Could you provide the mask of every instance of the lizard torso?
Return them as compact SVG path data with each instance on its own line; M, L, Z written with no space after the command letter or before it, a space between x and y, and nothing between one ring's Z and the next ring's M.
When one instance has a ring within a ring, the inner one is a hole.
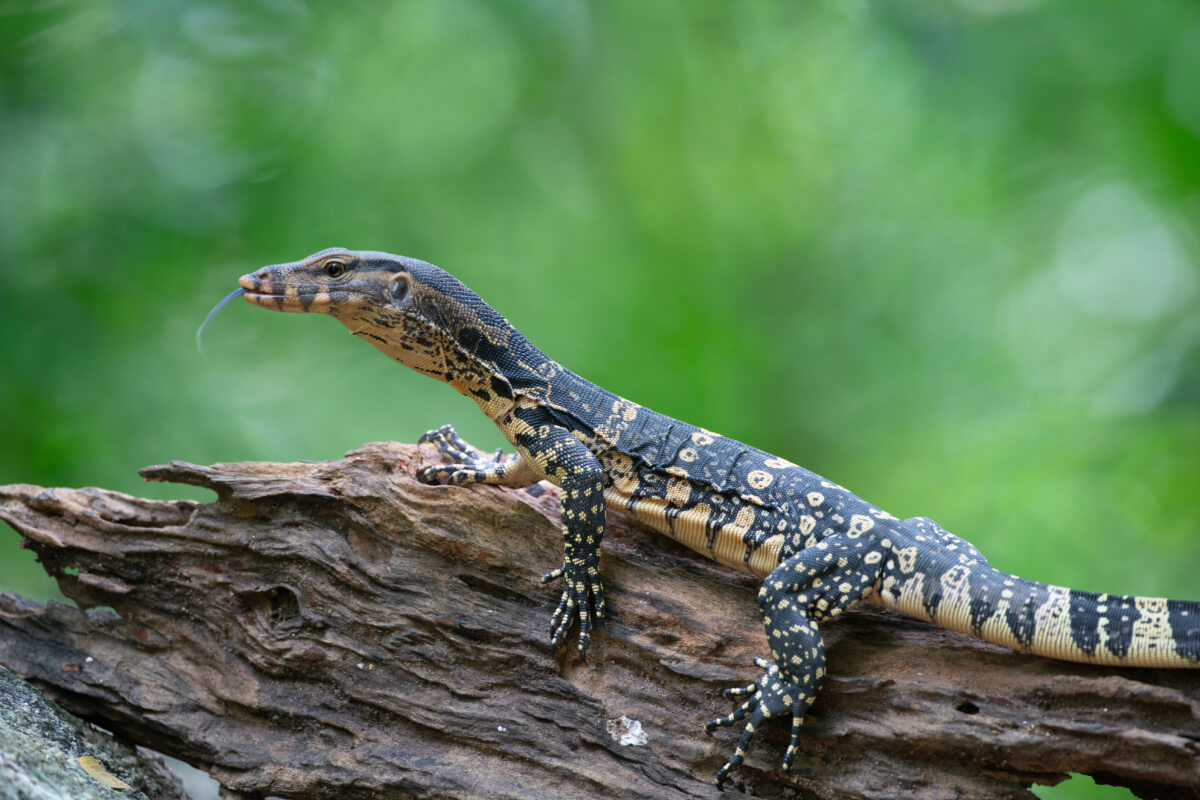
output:
M764 577L787 557L840 528L854 515L887 516L842 488L786 460L715 433L668 417L593 386L572 375L569 382L577 388L568 407L554 402L553 392L544 406L555 423L568 430L596 456L605 471L605 502L630 513L656 530L725 565Z

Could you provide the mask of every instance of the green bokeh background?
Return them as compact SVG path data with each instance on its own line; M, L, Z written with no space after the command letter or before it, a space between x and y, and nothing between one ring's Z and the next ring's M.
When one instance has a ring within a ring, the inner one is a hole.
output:
M454 271L560 363L630 399L801 462L901 516L926 514L978 545L996 566L1039 579L1094 590L1200 598L1200 7L1190 0L879 2L580 2L569 0L395 2L0 2L0 378L0 483L103 486L158 497L206 495L140 481L136 468L168 460L331 459L367 440L407 440L449 420L480 447L502 442L469 400L385 360L333 321L233 305L215 320L202 358L192 341L197 324L242 273L333 245L407 253ZM47 599L55 590L10 531L0 529L0 588ZM1074 781L1044 797L1129 797Z

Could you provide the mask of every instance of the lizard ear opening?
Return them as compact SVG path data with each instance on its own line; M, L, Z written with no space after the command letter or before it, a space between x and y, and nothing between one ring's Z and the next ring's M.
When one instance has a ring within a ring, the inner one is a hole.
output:
M388 292L390 298L393 303L400 304L406 299L409 293L409 279L407 275L403 274L397 274L392 280L389 285Z

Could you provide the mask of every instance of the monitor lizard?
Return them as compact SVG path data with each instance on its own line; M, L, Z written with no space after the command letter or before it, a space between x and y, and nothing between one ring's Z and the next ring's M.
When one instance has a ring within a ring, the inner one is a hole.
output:
M827 671L820 624L861 599L1014 649L1063 660L1132 667L1200 667L1200 602L1092 593L1030 581L993 568L975 547L924 516L901 520L793 462L655 412L594 385L553 361L458 279L430 263L385 253L331 248L295 262L265 267L241 277L235 295L270 310L329 314L393 360L445 382L474 401L516 449L516 457L483 456L447 426L422 435L453 462L424 468L417 477L429 484L490 484L521 488L546 479L561 487L563 562L542 580L564 579L562 595L551 619L551 646L558 649L578 622L578 656L586 658L593 621L605 617L606 603L599 565L607 505L620 509L711 559L762 578L758 599L771 657L755 659L764 672L754 683L725 690L739 705L728 715L707 722L706 731L746 721L732 757L716 772L719 787L741 763L754 733L768 718L791 717L791 737L782 762L787 771L796 756L803 719Z

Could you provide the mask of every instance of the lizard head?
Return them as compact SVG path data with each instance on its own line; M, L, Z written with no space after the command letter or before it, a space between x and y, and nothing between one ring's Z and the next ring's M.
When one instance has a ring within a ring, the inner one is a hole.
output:
M242 294L250 303L269 309L288 312L323 313L342 319L354 310L370 307L388 309L395 300L402 300L409 288L407 269L403 258L380 253L360 253L338 248L328 248L299 261L264 267L239 279Z
M378 252L328 248L299 261L265 267L240 278L241 294L252 304L273 310L329 314L389 357L420 372L445 381L483 404L501 405L513 396L499 365L523 339L508 322L458 280L437 266L415 259Z

